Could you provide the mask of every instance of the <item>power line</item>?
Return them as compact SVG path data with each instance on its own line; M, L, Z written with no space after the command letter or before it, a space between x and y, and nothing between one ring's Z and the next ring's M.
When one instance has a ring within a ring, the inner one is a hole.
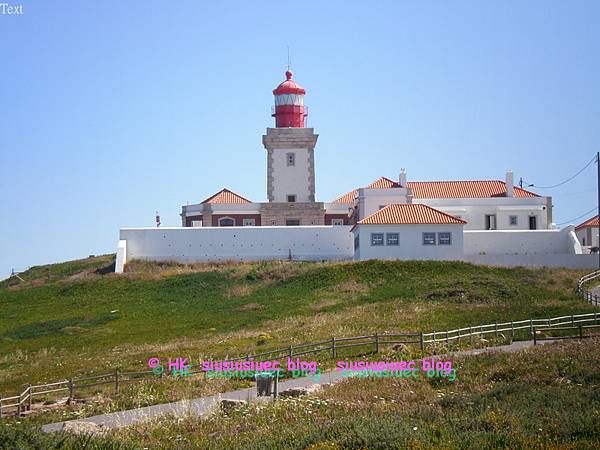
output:
M557 226L563 225L569 223L571 223L597 210L597 207L595 207L590 210L586 212L575 218L569 220L565 222L557 224Z
M550 189L558 187L567 183L572 180L579 175L588 167L593 163L596 162L596 156L594 156L585 166L572 176L565 180L560 183L550 186L538 186L534 184L528 184L528 187L535 187L539 189Z

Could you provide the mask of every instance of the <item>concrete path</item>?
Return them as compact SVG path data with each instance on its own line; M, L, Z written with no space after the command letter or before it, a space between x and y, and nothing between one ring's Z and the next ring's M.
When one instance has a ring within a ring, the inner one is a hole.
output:
M208 414L221 399L246 400L257 399L266 401L265 397L257 397L255 386L249 388L226 392L211 396L165 404L156 405L130 410L89 417L70 422L91 422L109 428L115 428L124 427L166 415L180 416L185 415L203 416ZM315 384L334 383L345 379L338 370L321 373L320 379L316 382L314 377L306 377L287 380L279 382L279 392L296 387L305 387ZM516 352L533 346L533 341L516 341L511 344L480 349L468 350L450 353L454 356L468 356L499 352ZM52 432L61 430L65 421L42 426L42 430L46 432ZM554 341L542 341L537 344L546 344ZM449 355L436 355L442 357Z

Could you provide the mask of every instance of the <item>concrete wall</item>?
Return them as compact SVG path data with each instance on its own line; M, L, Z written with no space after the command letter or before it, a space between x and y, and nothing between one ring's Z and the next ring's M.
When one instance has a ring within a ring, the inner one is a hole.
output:
M359 237L359 247L354 255L354 260L385 259L418 260L428 259L435 260L448 260L461 259L463 255L463 240L462 225L358 225L354 230L354 235ZM428 245L423 245L423 232L452 232L452 245ZM381 246L371 246L371 233L384 233L385 240L385 233L399 233L399 246L388 246L386 242Z
M512 231L502 230L479 231L464 230L464 255L504 255L557 254L570 254L581 253L581 248L574 237L574 230L572 226L559 230Z
M464 257L464 261L476 264L504 267L558 267L576 269L595 269L599 267L598 254L547 254L543 255L539 254L537 255L468 255Z
M126 242L126 257L124 262L134 259L161 260L174 260L182 262L204 261L288 259L291 250L292 259L305 260L351 259L353 255L353 237L349 226L298 226L294 227L213 227L191 228L126 228L120 230L120 240Z

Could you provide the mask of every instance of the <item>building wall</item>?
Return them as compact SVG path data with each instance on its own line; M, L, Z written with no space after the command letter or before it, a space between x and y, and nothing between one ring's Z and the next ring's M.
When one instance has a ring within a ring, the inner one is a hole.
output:
M292 259L307 260L351 259L353 255L353 238L349 226L335 226L287 227L213 227L191 228L128 228L120 230L120 240L126 242L120 248L126 248L125 261L140 259L160 261L173 260L182 262L205 261L288 259L291 253Z
M598 227L586 227L576 231L577 237L582 246L591 247L597 247L599 240L599 234Z
M463 238L462 225L357 225L354 229L354 236L359 236L359 245L354 259L360 260L379 259L424 260L455 260L463 258ZM371 246L371 233L385 233L392 233L399 232L399 246ZM452 232L452 245L437 245L437 233L436 237L436 245L423 245L423 232Z
M307 149L301 149L286 148L282 149L275 149L269 152L269 155L272 160L273 174L273 202L287 202L287 195L296 195L296 202L307 202L311 201L311 195L309 183L309 167L311 163L312 152ZM287 154L294 154L295 164L292 166L287 165Z
M224 218L230 218L234 220L235 226L243 226L243 219L253 219L255 222L255 226L261 226L261 214L229 214L225 213L221 214L216 214L216 213L212 215L212 226L215 227L219 226L219 219Z
M508 255L555 254L572 254L581 253L581 247L576 240L573 226L558 230L513 231L501 230L482 231L464 230L464 255Z
M328 214L326 213L324 217L324 224L327 225L332 225L332 220L335 219L340 219L344 220L344 225L351 225L350 220L347 213L343 214Z
M409 194L409 190L405 188L373 189L365 188L360 188L358 191L358 205L359 215L357 220L361 220L367 217L381 209L381 207L391 204L402 204L411 203L412 198Z
M537 217L537 230L549 229L547 205L546 197L527 198L499 197L497 198L471 199L413 199L414 204L424 204L444 212L461 218L466 221L465 230L486 230L485 215L496 215L496 230L529 230L529 216L533 215ZM510 219L512 215L517 216L517 225L510 225Z
M300 225L324 225L324 220L325 212L323 202L305 203L283 203L273 202L271 203L262 203L260 206L261 222L263 226L271 226L274 221L277 226L282 226L286 224L286 220L291 219L296 219L300 220Z
M296 195L296 202L315 202L315 189L314 150L318 137L312 128L267 128L267 134L263 136L263 144L267 151L267 195L269 202L287 202L287 195ZM288 153L295 153L295 162L293 166L288 165L287 160Z

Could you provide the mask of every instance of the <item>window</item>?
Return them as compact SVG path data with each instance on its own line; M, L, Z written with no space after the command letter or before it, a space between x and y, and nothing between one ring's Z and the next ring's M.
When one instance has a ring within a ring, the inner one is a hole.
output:
M450 245L452 244L451 239L451 233L449 232L441 232L439 233L438 234L438 244L441 245Z
M296 195L287 195L287 202L293 203L296 202Z
M203 221L201 220L192 220L191 222L191 226L194 227L202 227Z
M386 245L391 246L398 246L399 244L399 233L386 233Z
M295 166L295 153L288 153L286 154L287 166Z
M355 237L354 242L354 248L356 251L359 247L359 236L358 233Z
M518 224L518 216L512 215L510 216L509 217L509 225L512 226L517 226Z
M344 220L342 219L332 219L331 222L332 225L337 226L344 225Z
M235 226L235 220L231 218L227 217L223 217L225 218L220 218L218 221L218 225L222 227L229 226Z
M436 241L436 237L435 233L431 232L424 232L423 235L423 245L435 245Z
M371 245L374 246L383 246L384 244L384 237L383 233L371 233Z
M255 219L243 219L243 226L255 226Z
M496 216L494 215L485 215L485 226L486 230L492 230L496 229Z
M529 219L529 229L532 230L536 230L537 228L537 217L535 216L530 216Z
M286 226L299 226L300 224L300 220L298 219L286 219Z

